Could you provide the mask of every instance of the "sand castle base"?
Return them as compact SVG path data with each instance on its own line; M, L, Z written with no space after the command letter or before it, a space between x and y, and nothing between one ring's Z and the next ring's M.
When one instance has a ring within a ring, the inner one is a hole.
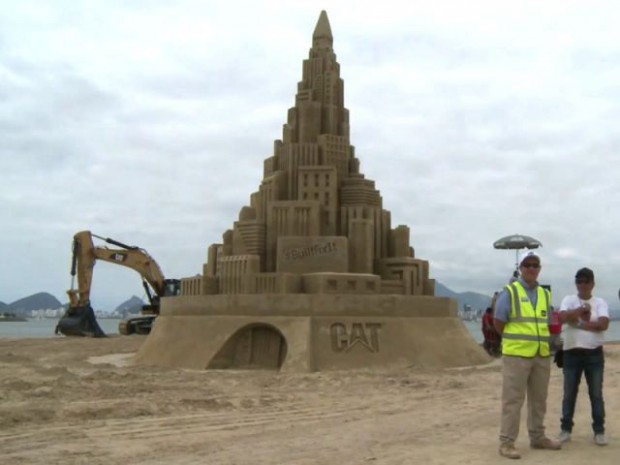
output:
M372 296L288 294L284 295L247 295L182 296L164 300L162 310L153 329L135 357L138 363L198 369L277 369L288 372L300 372L368 368L387 368L421 366L446 367L482 364L490 360L457 316L456 302L452 299L423 296L376 295Z

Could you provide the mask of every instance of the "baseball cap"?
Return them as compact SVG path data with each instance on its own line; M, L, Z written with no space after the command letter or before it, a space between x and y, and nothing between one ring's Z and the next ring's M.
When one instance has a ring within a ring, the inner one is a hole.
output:
M529 258L530 258L537 260L540 264L541 260L540 257L538 253L532 250L525 250L519 254L519 267L523 262L523 261Z
M585 267L578 270L575 276L575 279L583 279L589 281L594 281L594 274L592 270L586 267Z

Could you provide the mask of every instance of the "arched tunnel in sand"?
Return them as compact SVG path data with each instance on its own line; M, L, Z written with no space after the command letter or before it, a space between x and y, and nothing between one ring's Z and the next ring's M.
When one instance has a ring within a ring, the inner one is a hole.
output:
M288 109L281 139L275 139L273 153L263 161L263 179L247 205L240 208L237 221L222 236L222 242L210 245L201 274L181 279L181 295L162 298L161 311L152 330L136 356L136 362L199 369L265 368L295 371L424 366L446 367L481 364L491 361L457 316L456 300L435 297L435 280L430 277L430 262L416 256L407 225L392 226L391 212L383 207L383 199L374 182L361 173L361 163L350 140L349 110L344 106L344 84L334 49L331 27L326 12L322 11L314 30L308 58L303 60L301 81L297 85L294 106ZM390 150L388 140L383 149Z
M208 364L206 369L280 369L286 357L287 349L286 339L278 329L269 324L251 323L239 329L226 341Z

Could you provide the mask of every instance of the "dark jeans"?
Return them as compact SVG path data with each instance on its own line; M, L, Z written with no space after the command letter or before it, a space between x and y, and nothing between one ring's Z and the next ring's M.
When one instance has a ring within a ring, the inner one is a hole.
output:
M575 349L564 351L564 363L563 367L564 385L564 393L562 407L561 429L572 433L575 406L582 374L585 374L591 406L592 426L594 433L604 433L605 410L602 390L603 384L604 362L604 355L602 348L594 349Z

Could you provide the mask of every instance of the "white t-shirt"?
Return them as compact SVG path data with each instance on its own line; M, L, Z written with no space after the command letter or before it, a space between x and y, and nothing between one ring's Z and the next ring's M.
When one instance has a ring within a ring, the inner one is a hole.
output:
M580 348L593 349L603 345L604 341L604 332L599 332L587 331L576 327L570 324L565 324L563 334L563 350L569 350L575 348ZM601 317L605 317L609 318L609 310L608 305L604 299L594 296L587 300L580 299L577 295L568 295L561 301L560 312L576 309L585 303L589 303L591 307L591 312L590 321L596 321Z

